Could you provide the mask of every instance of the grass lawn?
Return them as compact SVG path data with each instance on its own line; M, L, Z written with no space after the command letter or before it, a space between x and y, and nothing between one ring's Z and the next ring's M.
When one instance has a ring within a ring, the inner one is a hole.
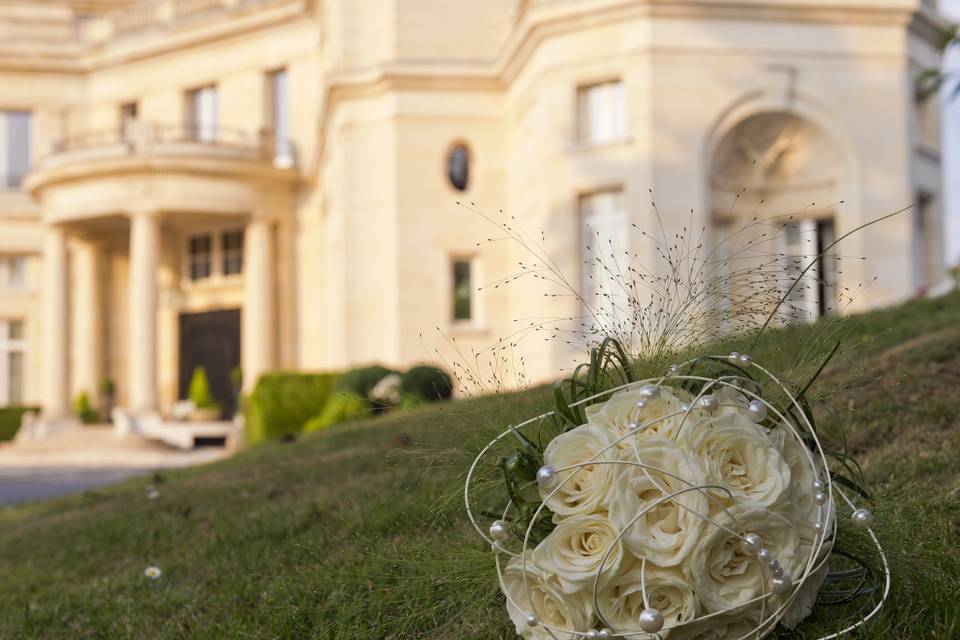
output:
M461 474L478 446L507 423L549 408L549 395L542 389L520 394L433 406L409 413L335 427L288 444L270 444L209 467L168 473L56 501L0 509L0 638L353 638L436 638L444 640L512 638L489 552L467 528L459 500ZM960 638L960 295L934 301L922 301L846 321L849 342L872 336L854 365L849 359L831 364L819 386L847 422L847 449L864 464L870 487L879 495L873 508L895 574L891 602L859 638L879 639ZM764 361L774 368L793 343L823 326L790 330ZM804 638L837 623L829 606L801 629ZM150 564L163 569L162 579L150 582L141 573ZM147 483L157 484L161 497L151 502L144 497ZM854 378L867 382L851 389L847 383Z

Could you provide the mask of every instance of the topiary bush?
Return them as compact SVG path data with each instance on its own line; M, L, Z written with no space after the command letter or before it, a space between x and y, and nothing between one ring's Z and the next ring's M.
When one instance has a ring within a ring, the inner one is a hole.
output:
M253 444L299 433L310 419L321 414L332 395L338 376L330 373L273 372L261 376L245 404L245 426L247 442Z
M369 398L371 390L375 387L380 380L391 374L396 374L400 372L379 365L369 365L371 366L360 367L349 370L341 375L336 386L336 391L351 392L363 398Z
M446 372L439 368L427 365L418 365L411 368L401 376L401 389L408 394L413 394L430 401L448 400L452 396L453 386L452 379Z
M214 408L216 405L210 391L209 381L204 367L198 366L193 371L188 392L188 396L190 400L196 408Z
M35 407L12 406L0 408L0 442L12 440L20 428L23 416L27 412L32 412L39 413L40 407Z
M91 406L88 393L85 390L80 392L74 401L74 414L85 424L95 424L98 419L98 414Z
M372 408L367 400L352 392L343 392L332 395L321 413L307 422L304 427L304 432L312 432L339 423L371 414Z

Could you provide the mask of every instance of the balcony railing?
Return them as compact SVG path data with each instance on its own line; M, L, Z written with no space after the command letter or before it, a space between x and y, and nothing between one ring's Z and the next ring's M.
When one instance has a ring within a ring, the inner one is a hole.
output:
M279 142L269 130L251 131L208 124L167 124L131 120L121 127L88 131L67 136L54 142L44 162L46 166L67 164L79 161L104 159L140 155L209 157L258 161L284 168L294 166L293 145L288 141Z

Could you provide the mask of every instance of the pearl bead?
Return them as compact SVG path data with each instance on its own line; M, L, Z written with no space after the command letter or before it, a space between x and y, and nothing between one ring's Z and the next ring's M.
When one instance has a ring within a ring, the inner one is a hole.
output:
M778 594L784 594L790 591L792 585L792 581L789 575L784 574L783 576L773 578L771 584L773 593Z
M701 408L709 412L715 412L719 407L719 402L715 396L709 394L703 396L699 398L698 402Z
M819 521L814 523L813 527L815 531L819 533L823 531L824 529L824 523Z
M664 622L663 616L658 609L648 608L642 611L639 617L639 624L642 630L649 633L657 633L662 629Z
M595 640L600 637L599 636L599 631L595 629L589 629L586 633L585 637L589 640Z
M814 488L816 492L822 492L826 488L824 483L822 481L818 480L814 482Z
M525 621L528 627L535 627L538 623L538 619L533 615L528 615Z
M769 563L773 556L772 552L766 548L760 548L757 554L757 558L763 563Z
M739 360L741 364L749 364L751 361L751 356L747 354L742 354L739 356Z
M826 494L821 492L817 492L814 496L814 500L817 505L822 505L826 503L828 498Z
M635 405L635 408L642 411L646 406L648 401L644 400L638 400Z
M496 541L501 542L506 542L511 536L511 530L508 524L500 519L491 524L489 531L490 537Z
M690 409L690 405L685 403L684 403L680 405L680 409L683 413L687 413Z
M739 359L739 353L735 351L734 351L729 354L729 359L733 361L735 361Z
M551 488L556 479L556 471L554 467L547 465L539 468L536 475L537 482L541 488Z
M656 401L660 396L660 390L655 384L645 384L639 388L638 393L641 399L647 401Z
M613 631L608 628L601 628L598 633L598 638L603 639L608 639L613 638Z
M873 523L873 515L869 510L862 508L858 508L853 512L851 519L854 525L859 528L864 529L871 527Z
M766 404L759 400L751 400L747 409L748 417L755 423L759 423L767 418L768 412Z
M630 422L629 427L630 431L633 432L637 431L640 427L640 423L636 422Z
M679 365L675 364L671 364L669 368L669 373L675 375L679 373L680 369Z
M761 548L762 540L758 534L754 533L746 533L740 543L740 549L745 553L754 554Z

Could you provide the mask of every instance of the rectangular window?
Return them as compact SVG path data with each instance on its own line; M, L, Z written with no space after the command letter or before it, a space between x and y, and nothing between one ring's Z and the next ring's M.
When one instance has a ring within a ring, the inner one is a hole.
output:
M268 73L268 89L269 93L267 103L270 127L274 140L274 152L275 164L282 166L291 166L293 162L292 146L290 140L290 114L288 73L285 68Z
M928 275L928 239L927 223L929 219L931 206L933 202L933 198L929 193L919 192L916 198L916 204L911 212L913 217L913 281L914 287L918 291L927 285Z
M26 344L23 333L23 324L21 320L0 320L0 405L9 406L22 405L24 397L24 357Z
M782 237L784 273L780 288L784 293L799 279L784 302L780 312L790 323L811 321L835 310L837 302L837 266L835 253L826 249L837 239L832 217L818 220L804 220L784 225Z
M218 116L218 98L216 86L208 86L192 90L187 92L188 120L189 131L192 139L202 141L215 141L217 136Z
M205 279L210 277L212 269L213 258L212 253L212 237L208 234L193 236L189 239L188 252L188 267L190 279L195 281Z
M473 316L473 309L471 275L471 260L462 258L453 259L452 268L452 295L453 303L452 308L453 320L460 322L470 321Z
M132 133L133 123L136 121L138 113L138 104L135 102L129 102L121 105L119 114L120 120L120 127L123 140L128 141L132 139Z
M242 273L243 266L244 234L243 230L232 231L224 232L221 237L221 245L222 271L223 275L232 275Z
M31 113L23 111L0 112L0 189L19 189L22 180L30 168L31 126Z
M26 256L6 256L0 257L0 286L6 290L23 290L26 286Z
M630 315L630 301L619 284L628 276L629 224L621 189L613 189L582 195L579 202L582 271L581 276L581 294L587 314L592 315L597 327L608 332L613 331L618 324Z
M626 114L624 96L622 83L618 80L579 87L578 92L578 121L580 141L586 143L599 143L620 140L626 137Z

